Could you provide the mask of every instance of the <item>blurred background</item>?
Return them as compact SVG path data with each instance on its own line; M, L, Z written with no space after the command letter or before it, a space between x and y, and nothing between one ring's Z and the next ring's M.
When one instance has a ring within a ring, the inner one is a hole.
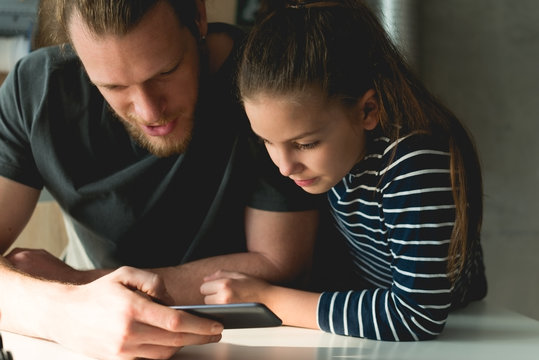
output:
M482 239L489 286L488 300L494 303L539 320L539 218L539 155L539 107L536 102L539 95L539 2L535 0L367 0L430 90L447 104L467 126L475 139L481 160L484 179L484 220ZM48 13L44 11L37 15L38 0L0 0L0 72L7 72L17 58L32 48L34 44L44 45L51 30L47 27ZM256 14L259 0L206 0L210 20L238 24L247 28ZM45 192L41 201L50 203L50 198ZM49 4L55 0L40 0ZM43 232L43 222L38 231Z

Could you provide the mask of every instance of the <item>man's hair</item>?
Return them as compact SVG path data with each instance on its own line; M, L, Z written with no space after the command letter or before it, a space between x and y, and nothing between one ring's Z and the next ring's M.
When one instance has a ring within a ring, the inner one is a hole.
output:
M71 19L75 14L81 17L90 30L96 35L100 36L109 34L118 35L124 35L132 29L139 23L146 13L156 6L159 2L166 2L171 6L177 17L181 25L188 27L194 36L198 39L199 33L196 21L198 17L197 0L57 0L56 9L56 18L63 33L57 35L65 40L69 40L68 26Z

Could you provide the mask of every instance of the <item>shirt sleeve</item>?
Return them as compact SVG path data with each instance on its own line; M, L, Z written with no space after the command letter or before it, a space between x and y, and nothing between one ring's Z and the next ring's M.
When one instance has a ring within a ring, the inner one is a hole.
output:
M405 155L400 149L394 161L387 167L380 186L382 196L381 209L390 261L392 280L390 287L375 287L345 292L325 292L320 297L318 307L318 323L321 329L333 333L379 340L400 341L412 341L431 339L437 336L444 328L451 304L451 285L446 273L448 247L455 218L455 213L449 171L449 154L444 150L408 148L404 145Z
M26 71L32 66L31 62L23 58L8 75L5 81L0 88L0 175L29 186L41 189L43 184L35 163L30 143L31 131L31 123L35 109L34 92L40 85L40 79L39 75L33 81L28 78Z

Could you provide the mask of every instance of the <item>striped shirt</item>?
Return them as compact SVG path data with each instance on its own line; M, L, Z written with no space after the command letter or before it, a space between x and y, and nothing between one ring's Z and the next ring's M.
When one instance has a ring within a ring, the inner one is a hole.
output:
M450 178L450 157L447 144L424 135L415 134L402 138L392 143L385 137L375 138L364 159L327 194L336 225L346 241L353 260L356 273L368 287L344 292L324 292L319 299L318 310L318 324L322 330L338 334L393 341L422 340L436 337L443 329L450 309L468 301L465 289L469 283L457 280L453 288L446 273L448 249L455 218L455 209ZM470 257L478 261L467 261L463 273L467 278L480 276L484 281L481 250L479 245ZM455 288L459 289L459 294L455 294Z

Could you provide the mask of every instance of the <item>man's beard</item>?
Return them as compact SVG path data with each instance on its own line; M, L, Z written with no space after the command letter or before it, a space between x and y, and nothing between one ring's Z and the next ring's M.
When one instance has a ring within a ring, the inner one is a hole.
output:
M121 121L129 135L143 148L144 148L152 154L158 157L165 157L182 154L186 151L192 139L193 133L195 113L190 119L182 119L190 122L185 128L185 132L180 140L169 135L174 135L177 129L173 133L163 136L153 137L159 141L152 141L151 137L143 132L137 125L133 125L143 123L134 116L128 115L128 119L122 118L109 104L109 108L115 116ZM198 109L201 95L201 90L206 82L209 74L209 64L208 51L204 39L199 40L200 70L198 81L199 88L198 99L195 109ZM177 122L176 127L182 125ZM179 115L177 119L182 118Z
M143 148L144 148L152 154L158 157L165 157L182 154L185 152L191 142L193 129L193 121L191 118L189 126L180 139L173 136L176 135L177 129L171 134L163 136L158 136L152 137L143 132L141 129L134 124L140 123L136 118L130 117L126 120L114 112L115 116L121 121L129 135ZM176 127L180 126L179 122Z

